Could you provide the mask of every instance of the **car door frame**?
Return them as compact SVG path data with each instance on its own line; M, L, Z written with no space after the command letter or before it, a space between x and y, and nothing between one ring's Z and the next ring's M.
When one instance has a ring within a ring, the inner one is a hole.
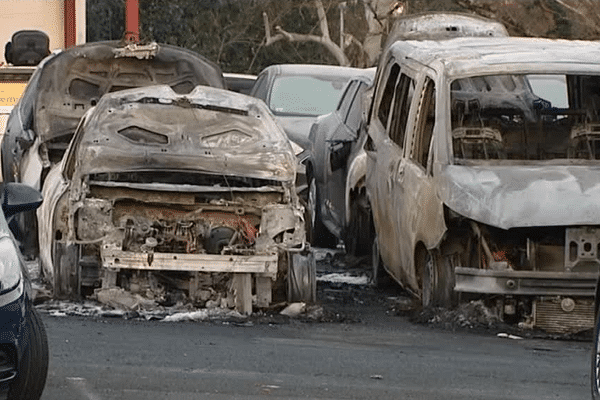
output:
M397 191L392 202L400 217L397 221L398 246L407 284L414 292L420 292L422 273L419 269L419 250L434 250L442 241L446 228L443 207L439 194L433 166L436 158L436 141L443 138L444 126L442 109L444 105L439 83L433 69L423 66L419 73L417 87L409 118L412 118L405 143L405 151L396 176ZM433 122L429 125L427 118L428 111L433 114ZM433 108L426 108L430 100L434 101Z
M338 114L340 124L336 130L330 133L329 137L326 138L326 149L323 164L324 169L322 197L323 205L323 214L324 222L328 229L339 237L341 236L341 230L344 225L345 215L345 192L347 169L347 163L358 138L360 125L354 133L347 123L349 115L357 101L362 100L359 98L362 86L366 87L366 82L360 78L352 78L348 84L347 90L340 99L340 107L347 98L346 93L351 97L349 103L345 109L338 107L335 112ZM332 166L332 157L337 148L341 152L345 152L345 159L338 168L334 170ZM336 141L331 140L331 136L336 136ZM344 138L337 138L340 136L344 136Z
M395 214L390 201L392 187L391 174L393 168L397 168L406 147L400 145L392 140L389 134L394 117L394 111L397 106L396 97L399 82L403 71L403 61L390 56L385 64L385 71L379 76L368 123L368 137L364 147L367 154L367 172L366 183L376 235L377 247L384 268L394 279L403 285L403 278L401 260L401 253L397 251L398 240L394 222L391 216ZM393 91L384 127L380 114L383 98L389 90ZM393 87L389 85L394 76ZM405 130L404 139L408 136ZM415 102L413 97L411 103Z

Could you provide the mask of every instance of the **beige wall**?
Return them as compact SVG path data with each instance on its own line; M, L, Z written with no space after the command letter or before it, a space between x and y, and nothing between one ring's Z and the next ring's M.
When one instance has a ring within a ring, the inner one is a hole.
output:
M19 30L26 29L37 29L46 32L50 38L50 46L51 50L59 49L64 47L64 0L0 0L0 18L2 22L0 25L0 60L4 63L4 45L10 40L13 33ZM78 44L85 42L85 0L76 0L76 40Z

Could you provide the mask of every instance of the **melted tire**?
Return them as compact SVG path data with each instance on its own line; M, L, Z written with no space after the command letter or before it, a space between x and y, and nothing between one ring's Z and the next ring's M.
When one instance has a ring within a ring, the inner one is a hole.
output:
M294 253L289 254L289 263L287 281L287 296L288 302L301 302L312 303L316 302L316 261L313 252L309 252L305 255Z
M361 202L360 199L355 199L351 204L349 225L345 237L345 243L347 243L347 252L358 257L363 256L367 256L372 253L373 245L373 228L370 210L366 204L366 200Z
M48 344L46 332L43 323L39 314L32 305L28 305L30 311L27 315L24 334L25 340L29 342L27 347L24 352L18 368L17 378L12 384L7 399L10 400L37 400L40 398L45 385L47 375L49 358Z
M308 235L309 241L312 245L317 247L336 248L337 240L334 235L330 233L323 223L321 217L319 204L320 198L316 181L314 177L309 177L307 209L308 207Z

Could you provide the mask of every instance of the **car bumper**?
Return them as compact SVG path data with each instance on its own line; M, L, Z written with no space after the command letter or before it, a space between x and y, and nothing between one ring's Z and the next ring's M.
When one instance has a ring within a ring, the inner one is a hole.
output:
M456 283L454 291L461 292L512 295L557 296L594 297L598 273L556 272L532 271L497 270L486 270L470 268L456 267L455 272Z

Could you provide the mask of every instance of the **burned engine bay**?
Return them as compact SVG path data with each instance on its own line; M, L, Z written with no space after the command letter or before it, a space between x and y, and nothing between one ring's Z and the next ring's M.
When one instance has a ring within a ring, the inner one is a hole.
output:
M86 195L70 212L72 216L63 216L65 221L72 220L74 224L77 263L79 267L79 282L70 288L80 288L80 293L63 293L68 296L91 294L94 289L117 286L161 303L173 297L171 291L176 291L180 297L201 306L212 300L231 308L235 306L230 295L232 288L232 274L255 274L270 291L271 284L286 280L289 251L302 252L305 238L303 209L291 201L293 188L270 182L262 182L263 186L253 187L235 187L236 179L220 177L231 186L216 186L205 192L192 191L189 184L182 187L157 183L148 186L160 186L158 190L150 191L105 180L107 174L99 174L86 181ZM256 300L259 306L267 306L271 298L271 293L262 293L263 298ZM283 298L284 292L275 285L275 294ZM209 181L214 182L215 177L211 175ZM58 226L57 234L63 230ZM113 174L113 179L121 174Z

